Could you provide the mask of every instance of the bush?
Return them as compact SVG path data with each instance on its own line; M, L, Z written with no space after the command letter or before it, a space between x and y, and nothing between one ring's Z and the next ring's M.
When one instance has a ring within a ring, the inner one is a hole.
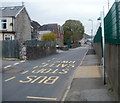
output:
M41 40L44 41L55 41L56 39L55 35L52 31L51 33L45 34L44 33Z

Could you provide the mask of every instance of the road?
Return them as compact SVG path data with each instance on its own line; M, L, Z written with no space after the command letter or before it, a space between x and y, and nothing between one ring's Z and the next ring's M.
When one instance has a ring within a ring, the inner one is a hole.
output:
M71 50L59 53L46 57L40 59L25 61L17 61L17 64L16 61L12 61L14 62L4 61L3 64L3 68L6 69L10 69L7 71L3 72L3 101L60 101L62 98L66 90L66 89L69 85L75 70L80 64L84 56L88 49L87 47L79 47L81 48L71 49Z

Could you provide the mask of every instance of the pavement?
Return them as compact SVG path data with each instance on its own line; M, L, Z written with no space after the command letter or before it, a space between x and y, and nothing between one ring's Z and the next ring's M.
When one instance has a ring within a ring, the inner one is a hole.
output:
M74 75L73 79L69 88L69 90L67 90L65 97L64 95L65 100L63 101L87 101L85 102L90 101L116 101L114 94L112 91L109 91L109 87L106 85L104 85L102 73L102 69L100 65L99 64L97 56L93 50L91 49L89 49L88 52L83 60L81 64L76 70L74 74Z

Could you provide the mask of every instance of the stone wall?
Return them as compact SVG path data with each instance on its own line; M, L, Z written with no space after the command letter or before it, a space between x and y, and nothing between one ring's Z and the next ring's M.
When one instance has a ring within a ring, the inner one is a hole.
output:
M53 54L57 53L56 52L56 47L54 46L29 46L23 45L25 46L22 46L20 54L20 58L23 59L27 59L27 60L40 58Z
M33 47L31 46L27 46L26 49L26 58L28 59L32 59L44 57L52 54L56 53L56 48L55 47L45 46L37 46Z
M119 76L120 72L120 52L119 54L120 50L120 45L110 44L106 44L105 47L105 67L107 75L107 82L111 87L115 93L118 100L119 99L120 101L120 74Z

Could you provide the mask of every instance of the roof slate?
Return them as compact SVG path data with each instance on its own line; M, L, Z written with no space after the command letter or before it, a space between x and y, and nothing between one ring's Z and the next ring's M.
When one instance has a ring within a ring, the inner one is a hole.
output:
M31 22L31 26L35 29L38 30L39 29L41 25L37 22L32 20Z
M20 11L23 7L24 6L16 6L12 7L0 7L0 11L2 12L0 15L2 17L15 17Z
M58 24L46 24L42 26L39 28L40 31L49 30L51 31L58 30Z

